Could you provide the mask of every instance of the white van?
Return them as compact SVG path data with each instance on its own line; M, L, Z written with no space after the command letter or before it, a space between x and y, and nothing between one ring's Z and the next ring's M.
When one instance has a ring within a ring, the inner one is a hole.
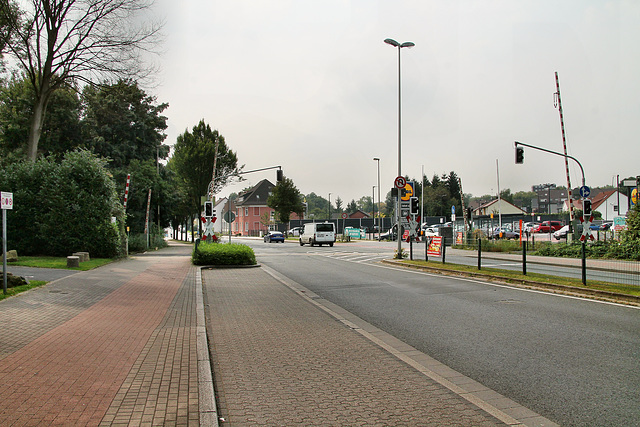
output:
M316 244L320 246L327 244L332 247L336 240L336 236L334 224L329 222L325 222L323 223L310 223L304 224L304 228L299 240L301 246L308 244L312 246Z

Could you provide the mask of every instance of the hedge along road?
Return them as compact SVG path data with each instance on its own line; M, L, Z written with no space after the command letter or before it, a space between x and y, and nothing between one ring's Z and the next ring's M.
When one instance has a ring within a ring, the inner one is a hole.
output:
M359 254L383 253L386 245L369 248L367 244L337 244L332 248L301 248L295 244L276 245L241 239L255 249L258 260L314 292L465 375L562 425L632 426L640 419L640 373L637 369L640 340L640 310L636 308L491 284L476 280L448 277L383 266L375 263L356 261L363 259ZM387 258L393 257L393 250L387 250Z

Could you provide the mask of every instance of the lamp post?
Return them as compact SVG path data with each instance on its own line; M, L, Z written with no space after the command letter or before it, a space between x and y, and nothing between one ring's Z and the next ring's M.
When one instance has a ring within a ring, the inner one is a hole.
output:
M377 162L377 177L378 199L378 222L377 220L378 226L378 238L380 238L381 229L380 210L380 200L381 202L380 195L380 159L378 158L373 158L373 160Z
M328 196L329 203L328 210L328 222L332 221L331 220L331 201L330 197L332 193L329 193Z
M406 42L400 43L392 39L388 38L384 40L384 42L398 49L398 176L402 176L401 169L401 62L400 58L401 58L400 52L402 48L410 48L416 45L412 42ZM402 235L400 213L401 189L398 189L397 206L397 239L398 243L397 252L397 258L402 258L401 235Z

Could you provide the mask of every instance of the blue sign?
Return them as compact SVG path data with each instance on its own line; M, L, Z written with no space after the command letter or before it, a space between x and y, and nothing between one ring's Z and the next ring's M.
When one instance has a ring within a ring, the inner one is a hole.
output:
M455 214L455 206L452 206L451 209L452 216L453 215Z
M589 197L591 191L589 187L585 185L580 187L579 192L581 196L581 197L585 198Z

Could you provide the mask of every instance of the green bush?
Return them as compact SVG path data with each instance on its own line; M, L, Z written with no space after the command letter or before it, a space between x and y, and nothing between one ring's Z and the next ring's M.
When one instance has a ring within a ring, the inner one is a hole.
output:
M253 265L257 264L254 252L251 248L245 245L239 244L205 243L200 243L196 251L195 247L192 256L192 263L195 265Z
M640 240L623 240L621 241L612 240L605 242L590 242L585 245L585 255L590 258L604 258L630 260L640 260ZM571 243L556 243L558 244L544 243L536 244L537 248L535 255L558 257L581 258L582 244L578 240Z
M61 159L53 156L39 159L35 162L25 161L14 163L2 163L0 170L0 190L13 193L14 208L8 212L8 247L26 255L66 256L77 251L88 251L92 257L111 258L122 254L123 223L124 213L122 204L117 197L113 180L105 167L106 161L84 150L67 152ZM116 224L112 224L112 216L118 220Z

